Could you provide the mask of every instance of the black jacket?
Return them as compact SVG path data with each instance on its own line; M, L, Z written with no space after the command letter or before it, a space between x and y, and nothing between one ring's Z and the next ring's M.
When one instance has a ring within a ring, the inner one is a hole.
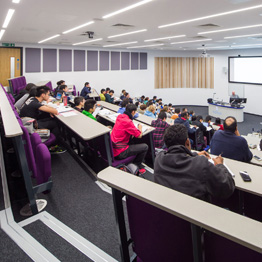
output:
M209 162L207 158L203 156L198 156L197 153L193 153L184 146L180 145L170 147L167 151L160 152L155 159L154 168L154 178L155 182L162 185L173 189L185 194L204 200L209 200L210 196L219 199L225 199L231 196L234 191L235 187L234 181L231 175L227 169L223 164L215 165Z

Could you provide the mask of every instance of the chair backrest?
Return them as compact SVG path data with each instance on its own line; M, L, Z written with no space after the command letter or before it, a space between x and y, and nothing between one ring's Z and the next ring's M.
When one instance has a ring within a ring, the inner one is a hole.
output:
M38 145L42 143L41 139L39 135L40 134L35 133L31 134L30 138L32 147L32 149L35 156L36 154L36 149Z
M133 248L138 257L138 261L148 262L147 261L153 262L166 261L164 262L179 261L193 261L191 229L190 223L157 208L131 196L127 196L127 200L126 200L129 223L131 237L133 241ZM175 201L174 199L169 201Z
M13 94L18 94L20 91L21 90L25 88L26 86L26 80L24 76L20 76L22 77L17 77L13 79L10 80L11 84L11 89L12 87Z

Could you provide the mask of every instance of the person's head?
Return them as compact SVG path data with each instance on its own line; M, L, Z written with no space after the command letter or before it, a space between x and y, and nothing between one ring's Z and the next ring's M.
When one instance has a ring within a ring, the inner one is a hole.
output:
M129 105L129 100L130 99L127 98L123 99L123 100L121 104L121 107L124 108L125 108L128 103Z
M172 103L169 103L168 106L171 107L173 106Z
M197 120L197 116L195 115L193 115L191 119L191 121L196 121Z
M175 108L175 112L176 114L180 114L181 113L180 108Z
M160 119L164 121L166 120L167 116L166 112L165 111L161 111L158 116L158 119Z
M148 108L148 112L149 111L153 113L155 113L155 107L152 105L151 104Z
M83 106L85 102L85 101L84 97L80 96L79 97L75 97L74 100L75 107L76 106Z
M35 86L36 85L32 83L28 83L25 88L25 89L28 93L31 89L31 88Z
M68 92L68 88L67 85L60 85L59 87L59 91Z
M35 96L41 100L42 101L47 101L49 99L50 89L49 87L45 86L40 86L36 88L36 92Z
M156 103L160 102L159 101L159 99L156 99Z
M162 110L166 112L168 112L169 109L167 105L165 105Z
M106 90L105 89L101 89L101 94L105 94L106 92Z
M109 93L110 89L108 86L106 89L106 93Z
M141 104L143 105L140 105L140 109L143 111L147 109L145 108L147 108L145 104Z
M203 118L202 115L198 115L197 118L198 121L203 122Z
M130 113L134 118L135 113L136 115L137 108L135 104L127 104L126 108L126 112Z
M122 92L123 95L126 90L124 89L123 89Z
M153 101L151 100L149 100L146 104L147 107L151 106L152 104L153 106Z
M212 118L211 117L210 115L207 115L205 119L205 122L210 123Z
M135 102L135 104L138 108L139 105L139 102Z
M168 127L165 131L164 137L164 141L165 143L168 148L175 145L181 145L185 146L189 149L191 149L191 145L188 136L188 132L186 127L182 124L175 124L173 125Z
M224 125L223 123L224 129L225 131L229 131L233 133L237 130L237 122L235 118L235 117L230 116L228 117L224 120Z
M88 99L85 103L84 106L84 110L88 112L93 113L95 111L96 105L96 101L92 99Z
M112 97L114 93L114 90L110 90L109 93L110 96Z
M128 92L126 92L125 95L126 98L130 98L130 96Z
M65 85L65 81L63 80L61 80L57 82L57 86L64 85Z
M181 118L188 119L189 117L189 116L188 112L185 111L181 113Z
M153 96L153 100L156 100L157 96Z
M235 91L232 91L232 95L235 95Z
M159 102L162 102L162 98L159 98Z
M187 108L182 108L182 112L187 112Z
M215 119L215 123L216 125L220 125L221 123L221 119L219 117Z
M195 114L193 110L192 109L189 113L189 115L193 116Z
M85 82L85 87L90 87L89 82Z
M149 97L147 97L146 96L145 101L148 101L149 99Z
M143 96L142 94L141 99L144 100L145 98L144 94Z

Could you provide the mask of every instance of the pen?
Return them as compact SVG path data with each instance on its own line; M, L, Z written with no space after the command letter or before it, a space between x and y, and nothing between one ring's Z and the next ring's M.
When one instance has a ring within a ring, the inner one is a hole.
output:
M219 155L219 157L221 157L223 153L222 151Z

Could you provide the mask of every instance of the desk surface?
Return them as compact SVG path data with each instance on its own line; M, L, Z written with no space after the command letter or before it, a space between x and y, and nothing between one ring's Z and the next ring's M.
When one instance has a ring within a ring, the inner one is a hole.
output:
M103 101L99 101L98 104L99 104L105 108L115 112L117 112L119 108L120 107L114 104Z
M91 91L91 93L87 94L90 96L88 97L94 98L95 97L99 97L99 95L96 90L92 88Z
M56 116L60 121L77 134L84 140L87 141L110 132L110 129L107 127L94 120L75 110L73 111L77 114L76 115L65 117L61 114Z
M52 81L49 80L45 80L41 81L37 83L36 82L36 86L41 86L45 85L50 82Z
M19 124L11 106L5 93L1 85L0 86L0 102L1 100L0 107L2 119L4 125L5 135L7 137L15 137L23 134L22 130Z
M98 173L98 179L112 187L137 198L183 219L206 229L256 251L262 253L262 243L261 239L262 231L262 223L256 221L229 211L227 210L197 199L165 187L144 179L135 176L114 168L109 167Z

